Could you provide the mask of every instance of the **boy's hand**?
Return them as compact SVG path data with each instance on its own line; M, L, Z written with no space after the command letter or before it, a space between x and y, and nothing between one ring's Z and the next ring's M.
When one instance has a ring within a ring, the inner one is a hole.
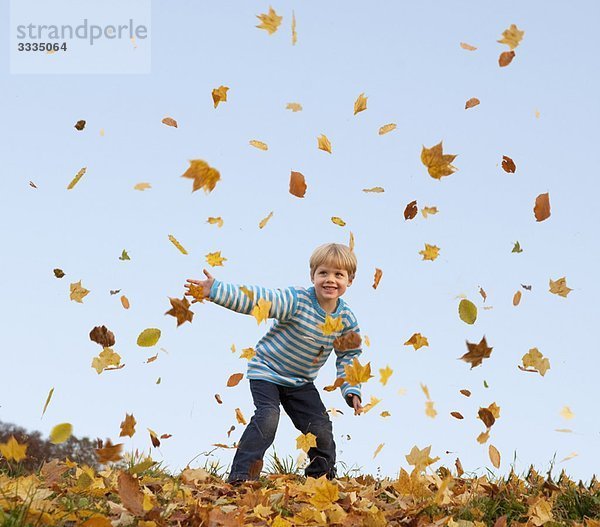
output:
M202 270L207 278L208 279L200 281L200 280L187 279L188 283L183 286L189 290L183 295L192 297L191 304L201 301L204 299L209 298L210 291L215 279L206 269Z
M361 403L361 400L359 396L355 394L350 394L350 396L348 397L351 401L352 405L354 409L354 415L359 415L363 412L363 407Z

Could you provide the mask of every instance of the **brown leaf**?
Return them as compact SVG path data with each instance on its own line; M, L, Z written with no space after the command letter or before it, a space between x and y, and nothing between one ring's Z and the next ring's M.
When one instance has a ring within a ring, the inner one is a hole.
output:
M484 335L479 344L470 343L467 341L466 343L469 351L460 358L462 360L471 364L471 369L482 364L483 359L490 357L493 348L487 346L486 340Z
M133 415L126 414L125 420L121 422L120 426L121 430L119 437L127 436L131 437L135 434L135 429L136 421Z
M148 429L153 447L157 448L160 447L160 441L156 433L152 430L148 428Z
M463 416L460 412L454 411L450 413L450 414L457 419L461 420L465 418Z
M505 515L498 517L493 527L507 527L507 516Z
M455 462L455 466L457 470L457 474L459 478L460 477L464 474L464 470L463 469L462 464L459 458L456 458Z
M469 397L471 396L471 392L467 389L462 389L461 388L460 393L467 397Z
M373 289L377 289L378 286L383 274L381 269L377 268L376 267L375 271L373 287Z
M260 459L253 461L248 470L248 475L250 479L255 479L259 476L263 466L263 460L261 459Z
M223 403L221 398L219 394L215 394L215 396L214 396L218 404L222 404Z
M89 334L90 339L104 348L111 347L115 344L115 339L114 334L104 326L97 326L92 329Z
M494 446L490 444L488 449L489 457L492 463L495 468L499 468L500 466L501 457L499 451Z
M496 419L490 410L486 408L480 408L478 412L478 417L483 421L486 426L486 427L490 428L494 424Z
M549 194L545 193L537 196L535 203L534 209L534 213L536 221L540 222L546 220L551 214L550 209Z
M299 172L291 171L289 188L289 192L296 197L303 198L307 189L307 186L303 174Z
M417 215L418 211L417 202L418 201L414 200L407 205L404 211L404 216L405 220L409 220L414 218Z
M506 156L503 155L502 162L502 168L508 173L514 173L516 170L516 166L514 162L510 157Z
M118 480L118 493L122 503L129 512L136 516L144 516L145 512L143 506L143 501L144 495L140 487L138 480L128 473L122 471L119 473Z
M85 120L78 120L74 126L78 131L82 131L85 128L86 122Z
M522 294L520 290L516 292L513 297L513 306L518 306L520 302Z
M98 458L98 462L102 464L107 463L111 461L118 461L122 459L121 452L123 444L119 444L113 445L110 439L107 439L106 444L102 447L95 450Z
M346 351L359 348L361 345L362 340L359 334L353 331L351 331L341 336L336 338L333 342L333 346L335 350L340 351Z
M512 51L506 51L501 53L498 60L499 64L500 67L504 67L509 65L512 61L515 56L515 54L514 50L510 50Z
M233 387L237 385L242 379L244 375L243 373L235 373L230 376L227 382L227 386L229 387Z
M37 189L38 188L34 182L30 180L29 183L30 186Z
M122 306L125 308L123 309L129 309L130 307L130 303L128 299L125 295L122 295L120 298Z
M174 119L170 117L164 117L161 122L166 125L169 126L177 128L178 126L177 121Z
M45 481L46 485L51 486L55 483L59 481L61 477L69 468L66 464L56 459L51 460L53 461L47 462L45 460L41 468L41 474Z
M235 425L231 425L230 429L227 431L227 435L229 439L231 432L235 430Z
M471 108L480 104L480 100L477 98L471 98L465 102L465 109L467 109Z
M61 269L57 268L53 270L53 272L56 278L61 278L65 276L65 274Z
M181 299L168 297L173 308L164 313L166 315L170 315L176 317L177 321L177 327L178 327L187 321L191 323L193 318L194 314L189 308L191 304L185 296Z

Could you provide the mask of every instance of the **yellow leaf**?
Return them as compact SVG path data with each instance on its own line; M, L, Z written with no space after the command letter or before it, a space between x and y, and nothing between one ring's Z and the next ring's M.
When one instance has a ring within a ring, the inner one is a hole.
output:
M59 444L63 443L68 440L72 433L73 428L70 423L63 423L57 425L53 427L50 433L50 442L53 444Z
M134 187L135 190L143 191L147 189L151 188L151 186L149 183L145 182L143 182L136 184Z
M70 299L80 303L82 303L82 300L90 291L85 288L81 285L81 280L70 284Z
M247 423L240 409L241 408L236 408L235 411L237 421L241 424L246 425Z
M434 402L432 401L426 401L425 404L425 412L427 416L431 418L435 418L437 414L437 412L434 408Z
M339 498L339 494L337 484L327 480L325 476L322 476L313 487L315 494L309 501L318 511L330 508Z
M542 353L536 348L531 348L522 358L523 365L526 369L530 367L539 372L543 377L547 371L550 367L549 359L543 357Z
M561 460L559 461L562 462L572 459L578 456L578 454L577 452L573 452Z
M251 290L244 286L240 286L240 288L241 292L249 298L250 302L254 303L254 294Z
M480 433L477 438L477 440L480 444L484 444L489 438L489 429L488 431Z
M439 256L439 252L440 248L434 245L430 245L426 243L425 244L425 249L418 252L423 256L423 260L431 260L431 261L435 260Z
M371 375L371 371L370 362L363 366L362 366L357 358L353 358L353 361L351 365L344 365L345 379L351 386L355 386L363 382L367 382L374 375Z
M210 217L207 219L207 223L211 224L215 224L220 228L222 227L224 223L222 218L220 217Z
M206 256L206 261L209 265L214 267L217 266L223 266L223 262L228 260L227 259L227 258L221 256L221 251L216 251L218 252L208 253Z
M258 324L268 319L272 303L262 298L261 297L251 311L251 315L254 316Z
M254 515L258 517L258 518L265 519L269 517L273 512L272 508L269 506L265 506L259 503L259 504L254 507L253 510Z
M346 225L346 224L341 218L337 217L333 216L335 217L331 217L331 221L335 224L342 227Z
M325 321L323 324L318 324L317 327L322 331L323 335L327 336L343 330L343 322L342 317L333 318L330 314L326 314Z
M477 317L477 307L470 301L464 298L459 304L458 310L460 319L464 322L468 324L472 324L476 321Z
M431 458L430 455L431 446L426 447L421 450L416 445L412 447L411 452L407 455L405 457L407 461L410 465L414 466L416 471L418 472L422 470L432 464L436 462L440 459L439 457Z
M292 32L292 45L295 45L297 42L296 21L296 20L294 11L292 11L292 24L291 28Z
M242 351L240 355L240 358L244 358L248 360L251 360L256 354L254 348L249 347L251 348L246 348L242 349Z
M406 345L411 345L413 346L415 350L417 350L422 347L426 346L428 347L429 346L427 338L422 336L420 333L415 333L403 344Z
M53 394L54 390L54 388L51 388L49 392L43 408L42 416L40 417L43 417L49 404Z
M552 293L566 298L570 291L572 291L566 284L566 277L562 277L556 281L550 279L549 283L550 287L549 291Z
M271 6L269 10L268 14L264 14L256 15L262 23L256 26L257 28L266 30L270 35L277 31L280 25L282 20L282 16L278 16Z
M69 190L73 188L78 182L86 172L86 167L84 167L80 169L76 175L68 185L67 188Z
M524 34L524 31L519 30L515 24L511 24L511 26L502 33L503 38L497 41L498 43L505 44L509 46L512 51L518 46L522 39Z
M398 127L395 123L390 123L380 127L379 131L379 135L383 135L388 133L392 131Z
M364 337L364 342L365 346L370 347L371 343L370 344L370 339L366 334Z
M99 374L106 369L118 369L123 366L120 366L121 356L115 352L110 348L104 348L97 358L95 357L92 362L92 366L97 372Z
M0 443L0 453L6 460L19 462L26 458L26 451L29 445L25 444L19 444L12 434L6 443Z
M380 413L380 416L385 418L386 417L392 416L391 415L389 411L384 411Z
M256 140L250 140L249 143L250 145L256 147L254 148L260 149L264 151L266 151L268 150L268 146L266 143Z
M364 93L361 93L356 100L354 104L354 115L367 109L367 97L364 97Z
M169 234L168 238L173 244L182 254L187 255L188 253L186 250L174 236Z
M572 419L576 416L575 415L572 411L569 406L565 406L561 409L560 413L561 417L568 420Z
M303 434L299 435L296 439L296 448L304 451L308 452L309 449L317 446L316 437L313 433L308 432L307 434Z
M370 402L363 406L362 413L366 413L372 409L374 407L382 401L378 398L374 396L371 396L370 401Z
M380 383L385 386L386 385L388 381L390 376L393 374L393 370L388 366L390 365L386 365L386 367L382 369L379 369L380 375Z
M495 468L499 468L500 467L501 457L499 451L494 446L490 444L488 448L489 457L492 463Z
M271 524L271 527L293 527L293 524L281 516L279 514L273 521Z
M362 189L363 192L368 193L382 193L384 192L384 188L380 187L375 187Z
M140 333L137 339L137 345L141 347L151 347L155 345L159 340L161 336L161 330L157 328L147 328Z
M271 211L268 215L259 222L259 227L260 229L264 228L273 215L273 211Z
M190 166L181 177L192 179L194 179L192 193L202 188L204 189L205 193L210 193L215 187L218 181L220 181L220 175L219 171L212 167L206 162L199 159L189 160Z
M318 137L318 148L327 152L331 154L332 153L332 149L331 144L329 140L326 136L322 134L322 135Z
M350 232L349 240L349 244L348 245L351 252L355 251L354 250L355 242L355 238L352 232Z
M539 527L552 520L553 519L552 508L552 504L544 498L540 497L532 503L530 504L528 513L529 515L529 522L535 526Z
M302 111L302 105L298 103L294 102L290 103L287 103L286 108L294 112Z
M455 160L456 155L444 155L443 150L442 141L436 145L430 148L422 147L421 158L422 163L427 167L430 176L438 180L445 176L450 175L456 171L456 167L450 164Z
M430 400L430 396L429 391L427 386L421 383L420 382L420 386L424 394L428 400Z
M216 109L219 103L227 101L227 92L229 89L228 87L221 85L220 87L212 90L212 95L214 107Z
M421 211L423 217L427 218L428 214L437 214L438 210L437 207L424 207Z

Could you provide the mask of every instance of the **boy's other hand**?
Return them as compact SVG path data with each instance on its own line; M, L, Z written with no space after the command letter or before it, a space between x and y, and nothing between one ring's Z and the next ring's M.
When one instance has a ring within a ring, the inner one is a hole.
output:
M192 297L191 304L195 303L209 298L210 291L215 279L206 269L202 269L207 279L205 280L186 279L187 283L183 286L187 288L186 296Z
M363 412L363 407L361 403L361 400L359 396L355 394L351 394L349 397L350 401L351 399L352 406L354 409L354 415L359 415Z

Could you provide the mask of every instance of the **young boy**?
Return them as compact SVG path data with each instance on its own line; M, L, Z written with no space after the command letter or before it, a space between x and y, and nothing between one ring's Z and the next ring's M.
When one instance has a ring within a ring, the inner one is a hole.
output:
M328 479L336 477L335 461L336 454L331 421L313 382L333 349L335 349L337 378L345 377L344 367L361 354L360 332L355 316L341 297L352 283L356 273L357 263L354 253L345 245L329 243L318 247L310 258L310 277L314 286L309 288L295 287L273 290L255 286L244 287L246 293L238 286L218 281L205 269L206 281L187 279L185 295L194 297L192 303L198 301L198 292L207 299L229 309L248 315L260 298L271 303L269 317L277 320L255 347L255 355L248 363L247 376L256 410L240 439L228 479L232 483L259 478L264 454L274 440L279 419L281 404L297 429L304 434L311 433L316 436L316 446L308 450L310 463L305 470L305 475L317 478L325 474ZM362 412L360 384L352 386L345 381L341 386L342 395L357 416ZM327 316L342 322L331 334L328 328L323 328Z

